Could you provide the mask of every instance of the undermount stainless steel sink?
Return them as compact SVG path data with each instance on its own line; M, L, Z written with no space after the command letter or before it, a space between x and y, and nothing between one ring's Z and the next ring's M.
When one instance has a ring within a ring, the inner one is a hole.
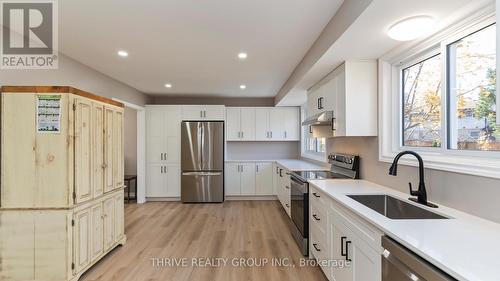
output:
M406 202L402 200L395 198L391 196L381 194L379 195L346 195L349 197L358 202L383 215L391 219L448 219L448 218L430 211L424 209Z

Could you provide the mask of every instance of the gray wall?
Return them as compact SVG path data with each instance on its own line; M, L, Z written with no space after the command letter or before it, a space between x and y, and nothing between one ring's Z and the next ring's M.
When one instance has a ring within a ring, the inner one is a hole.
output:
M36 85L38 86L47 85L70 86L102 96L111 98L115 97L125 101L139 105L143 105L150 102L150 98L137 90L112 78L74 60L60 53L59 56L59 69L53 70L0 70L0 85L23 85L27 86ZM124 132L126 137L125 146L126 155L125 162L125 171L134 171L136 167L136 137L130 138L129 135L136 132L136 116L129 111L126 111L124 121Z
M490 220L500 223L500 180L454 173L450 172L426 169L425 173L425 177L429 200ZM418 168L401 165L398 168L398 177L393 177L388 175L390 163L383 163L378 161L378 137L351 137L347 138L327 139L327 153L336 152L360 155L361 159L361 177L368 180L403 192L408 193L408 182L411 181L415 189L418 183Z
M227 152L226 159L231 160L265 160L288 159L294 159L299 158L300 152L300 142L227 142L226 149L227 147Z
M274 98L234 98L212 97L197 97L189 96L191 97L169 96L153 96L152 104L176 104L180 105L184 104L188 105L189 104L214 105L239 106L258 107L262 106L263 107L274 106Z
M125 165L124 170L125 174L130 175L137 175L137 115L137 111L133 109L125 107L124 118L125 127L124 134L124 145L125 149L124 151Z

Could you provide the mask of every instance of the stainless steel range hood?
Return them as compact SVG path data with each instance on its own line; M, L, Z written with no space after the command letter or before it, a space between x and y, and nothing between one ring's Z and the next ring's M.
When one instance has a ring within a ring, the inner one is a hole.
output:
M303 122L302 123L303 126L309 126L307 125L316 126L331 126L333 121L334 116L333 111L325 111L308 118Z

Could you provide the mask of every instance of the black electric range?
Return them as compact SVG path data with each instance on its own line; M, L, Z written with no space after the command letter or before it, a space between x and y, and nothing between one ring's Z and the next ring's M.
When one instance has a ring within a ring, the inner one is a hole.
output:
M331 168L330 170L302 171L292 171L290 174L291 181L290 186L290 195L291 223L290 223L292 234L301 249L304 256L308 256L309 248L308 242L309 230L309 187L308 180L344 179L359 179L359 157L350 155L333 154L328 157Z

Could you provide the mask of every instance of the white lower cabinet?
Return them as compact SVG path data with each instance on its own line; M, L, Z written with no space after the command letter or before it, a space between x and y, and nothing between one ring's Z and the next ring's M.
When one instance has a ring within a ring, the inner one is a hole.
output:
M176 164L147 164L146 177L147 183L146 198L151 198L180 197L180 165Z
M337 262L325 263L321 268L330 281L381 281L381 238L383 233L335 202L332 198L327 198L325 194L310 186L310 224L310 252L317 260L321 260L336 261ZM326 225L326 236L323 229ZM342 263L346 266L337 266Z
M229 196L250 195L256 195L256 176L255 163L227 163L225 171L226 185L226 190L225 194Z
M255 184L256 188L255 193L257 195L274 195L273 184L273 164L269 162L263 162L261 163L256 163L255 170L256 168L256 177Z

